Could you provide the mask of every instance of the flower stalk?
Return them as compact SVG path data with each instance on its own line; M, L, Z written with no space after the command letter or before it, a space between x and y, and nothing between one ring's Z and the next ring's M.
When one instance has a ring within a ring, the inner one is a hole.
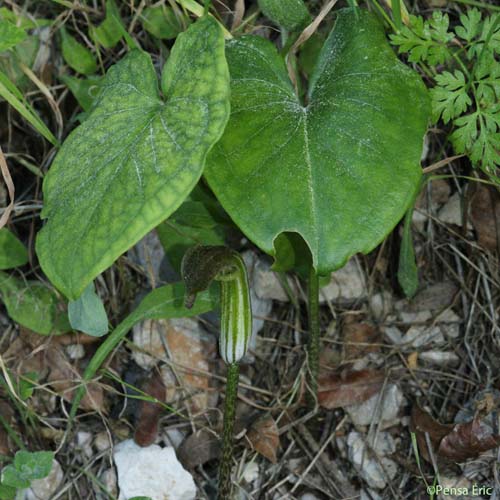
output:
M233 452L233 434L239 377L239 362L246 353L252 330L252 319L249 287L245 264L239 254L223 246L198 246L187 251L183 259L181 273L186 286L186 306L191 307L194 303L197 293L207 288L213 280L220 282L221 331L219 341L219 350L222 358L228 366L227 374L225 407L224 412L222 454L219 470L219 477L218 500L230 500L232 496L232 486L231 475Z

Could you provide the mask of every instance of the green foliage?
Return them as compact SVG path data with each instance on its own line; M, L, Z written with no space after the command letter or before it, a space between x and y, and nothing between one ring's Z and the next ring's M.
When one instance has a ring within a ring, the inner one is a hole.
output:
M258 0L258 4L262 11L267 17L280 26L290 31L294 31L299 30L304 27L311 19L309 12L303 0Z
M88 111L99 94L101 86L103 82L103 78L98 76L90 76L83 79L68 75L62 75L60 78L67 86L76 99L77 101L84 111Z
M28 488L33 480L41 479L49 475L51 470L54 457L53 452L42 451L36 452L18 451L15 456L13 464L8 465L4 467L1 473L1 485L16 489L23 489Z
M26 39L26 33L24 29L20 28L8 21L0 19L0 52L7 50L15 46Z
M210 210L204 202L194 199L193 192L188 199L168 219L156 228L157 233L168 258L171 264L175 270L180 271L182 259L185 253L190 247L201 244L206 245L220 245L224 244L224 229L221 223L222 219L212 212Z
M28 253L25 247L14 234L6 228L0 228L0 269L7 269L12 268L26 264L28 261Z
M70 323L73 329L86 333L90 335L99 337L108 333L108 320L105 308L101 300L97 294L93 283L90 283L85 289L83 293L77 300L68 302L68 315Z
M398 61L386 40L384 32L375 17L367 11L346 9L337 12L336 24L323 48L310 81L307 107L299 101L289 80L283 61L269 41L253 35L229 41L226 50L231 76L232 114L224 135L207 160L206 179L225 209L249 238L267 253L275 255L275 237L284 232L298 232L309 246L317 273L323 275L342 266L353 253L369 251L379 243L403 216L418 188L421 172L419 165L423 138L428 122L428 94L418 75Z
M412 206L407 212L404 222L403 229L403 234L401 244L397 277L403 291L408 299L414 296L418 288L418 269L416 264L415 255L411 230L411 225L414 207Z
M81 44L72 36L68 33L65 27L62 27L60 31L61 35L61 46L63 58L70 67L79 73L86 75L88 75L96 72L97 68L97 64L94 56L90 50Z
M120 41L124 29L121 22L118 8L113 0L106 0L106 16L103 22L98 26L91 29L90 33L93 39L99 44L105 48L112 48Z
M448 44L454 37L453 33L448 33L449 23L449 19L448 15L436 10L430 20L424 21L422 17L410 16L410 27L404 25L398 34L391 35L392 43L399 46L399 53L409 53L409 62L416 62L425 61L432 65L442 64L448 61L452 56Z
M500 64L498 60L500 53L500 14L495 14L483 19L479 10L473 8L460 16L460 24L450 31L447 16L435 12L431 20L425 21L420 17L412 17L412 26L403 28L400 33L391 37L393 43L399 46L399 51L409 53L409 61L425 63L430 65L445 64L445 69L435 76L435 86L431 90L433 122L437 122L441 119L446 124L452 124L451 143L457 153L468 155L474 166L483 169L495 182L500 182L495 170L500 166Z
M70 329L69 325L65 316L58 308L58 300L53 291L41 283L34 281L23 281L0 271L0 295L10 317L15 321L29 329L41 334L47 335L53 333L64 333Z
M189 19L183 16L180 11L177 15L172 8L165 5L158 6L145 8L141 19L144 29L158 39L173 39L183 30L185 25L189 23Z
M28 372L22 376L19 380L18 387L18 391L20 398L24 401L31 397L33 393L39 378L39 374L36 372Z
M49 220L37 238L36 248L42 267L53 283L70 299L77 299L89 283L118 257L179 207L201 176L207 153L223 132L229 113L229 77L224 54L224 41L221 29L213 18L207 17L199 20L178 37L163 71L161 86L166 102L159 97L157 77L149 56L142 51L134 50L108 71L99 96L87 119L66 140L44 181L44 208L41 215Z

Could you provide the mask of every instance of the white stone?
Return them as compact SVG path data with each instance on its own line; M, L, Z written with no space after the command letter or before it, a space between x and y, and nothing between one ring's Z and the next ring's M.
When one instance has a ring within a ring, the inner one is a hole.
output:
M386 478L393 480L397 473L397 465L391 460L385 457L377 458L371 457L361 434L354 431L349 434L347 440L348 450L348 456L350 461L358 471L362 477L371 488L381 489L385 487L387 483ZM379 462L383 464L384 470Z
M100 481L105 488L108 495L102 495L100 488L94 488L99 492L100 492L103 499L109 499L110 494L115 499L118 493L117 484L117 477L116 472L114 468L109 468L104 471L99 477Z
M149 283L152 287L156 287L160 280L160 271L161 263L165 255L165 253L156 231L151 231L127 252L128 258L142 268L143 272L148 278Z
M258 298L266 300L270 299L285 302L289 302L289 297L279 279L278 274L271 270L271 265L263 260L256 257L251 274L251 284ZM293 284L292 280L288 280L289 285L293 290Z
M47 477L32 481L30 488L25 490L24 500L49 500L56 493L63 480L63 472L59 463L54 459L51 471Z
M66 345L65 351L66 349L66 353L70 359L78 360L84 358L85 354L85 350L83 345L81 344L71 344L67 346Z
M342 303L349 303L366 297L367 291L366 283L364 275L355 257L349 260L345 266L332 274L330 283L326 286L321 288L320 293L320 302L324 303L328 301Z
M444 342L444 338L440 328L436 325L427 326L423 325L415 325L410 327L410 328L403 337L402 344L416 348L432 343L440 344Z
M382 320L392 309L392 294L385 290L384 291L374 294L370 297L369 304L373 317L378 320Z
M384 335L393 343L395 344L399 344L402 342L403 334L400 329L394 326L388 326L386 327L382 327L381 330Z
M107 431L102 431L97 434L94 439L94 443L93 443L98 452L103 452L110 449L112 444L112 442L109 435Z
M176 457L174 449L170 447L162 448L156 444L143 448L135 444L133 440L126 440L115 447L114 458L118 474L118 484L120 492L119 500L127 500L136 496L148 496L153 500L193 500L196 496L196 487L191 474L184 469Z
M460 194L457 192L451 196L447 202L441 209L438 214L438 219L443 222L449 224L453 224L458 226L462 226L462 208Z
M258 464L254 461L251 461L245 465L242 476L245 481L249 484L253 483L255 481L259 478L259 468Z
M314 494L310 493L304 493L300 498L300 500L320 500Z
M399 312L398 316L399 316L401 322L405 324L412 325L415 323L423 323L427 321L432 318L432 313L428 309L423 311L419 311L415 312L409 311L403 311Z
M362 403L348 406L345 407L345 410L349 415L353 423L357 426L367 426L373 423L378 423L381 429L386 428L398 422L398 417L400 409L405 402L405 400L402 392L396 384L390 384L385 387L383 394L378 393Z
M459 363L459 357L452 351L440 351L433 350L429 351L426 351L419 354L419 358L423 361L440 366L449 365L454 365Z
M176 451L185 438L185 435L181 430L174 428L164 430L163 439L164 443L168 446L172 446Z
M83 452L87 458L91 458L93 455L92 447L91 445L93 437L90 432L82 431L77 432L77 448Z

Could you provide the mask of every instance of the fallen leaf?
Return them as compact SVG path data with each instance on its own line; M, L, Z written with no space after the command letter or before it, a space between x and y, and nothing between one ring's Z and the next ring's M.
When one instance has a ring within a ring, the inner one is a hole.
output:
M207 429L201 429L188 436L181 444L177 452L178 459L187 469L192 469L200 465L203 465L209 461L217 458L220 456L221 448L219 438Z
M438 448L441 441L451 430L453 426L447 425L443 425L430 416L426 411L422 410L419 406L415 405L412 409L410 425L411 432L415 433L420 454L429 462L431 461L426 438L425 439L426 432L429 436L429 440L432 446L432 451L435 453Z
M68 402L72 401L76 390L81 380L81 373L79 368L71 363L65 353L57 346L49 345L44 353L45 358L50 370L47 380L55 391ZM99 384L90 382L86 386L86 392L80 404L80 409L87 411L93 411L104 412L104 395L102 387Z
M326 372L320 373L318 381L318 401L321 406L327 409L332 409L363 402L379 392L383 386L385 378L385 372L378 370L366 369L361 371L346 370L339 372L330 373Z
M374 345L379 339L379 333L375 326L366 322L360 322L355 315L348 315L345 319L342 331L344 343L344 360L350 360L357 359L370 352L374 352L379 350L378 346Z
M419 354L418 351L413 351L415 352L410 353L407 358L408 368L411 370L416 370L418 367L418 358Z
M427 443L424 435L427 433L434 452L440 457L457 462L462 462L470 458L475 458L481 453L496 447L500 445L500 435L492 433L492 429L482 421L482 412L477 414L470 422L453 425L444 425L432 418L429 414L418 407L413 406L410 429L415 432L420 452L426 460L430 461Z
M246 435L253 449L266 458L273 464L277 463L277 451L280 445L279 432L277 425L273 418L269 415L261 418L254 422Z
M477 414L472 421L464 424L457 424L450 433L443 438L439 446L438 453L441 456L457 462L462 462L470 458L475 458L481 453L496 447L500 445L500 435L492 433L492 429L481 421L480 417Z
M471 217L472 223L477 234L478 242L481 246L494 253L498 252L500 245L499 239L500 235L500 195L497 189L478 182L475 192L472 197L471 204Z
M139 404L138 409L134 439L137 444L142 447L148 446L154 443L158 434L158 427L159 421L162 411L162 405L149 401L141 400ZM161 402L165 401L166 397L166 390L161 377L156 370L147 381L143 389L143 392Z

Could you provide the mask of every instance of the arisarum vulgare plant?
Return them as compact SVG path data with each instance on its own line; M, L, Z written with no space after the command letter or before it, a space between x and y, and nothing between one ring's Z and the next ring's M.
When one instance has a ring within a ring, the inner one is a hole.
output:
M181 272L186 288L186 307L193 306L197 293L207 289L213 280L220 282L220 326L219 348L220 354L227 366L227 377L223 429L223 439L222 454L219 471L219 478L218 499L223 500L231 499L231 477L233 442L233 433L239 376L239 363L246 353L252 330L252 317L249 288L246 268L242 258L238 253L224 246L196 246L187 251L182 262Z

